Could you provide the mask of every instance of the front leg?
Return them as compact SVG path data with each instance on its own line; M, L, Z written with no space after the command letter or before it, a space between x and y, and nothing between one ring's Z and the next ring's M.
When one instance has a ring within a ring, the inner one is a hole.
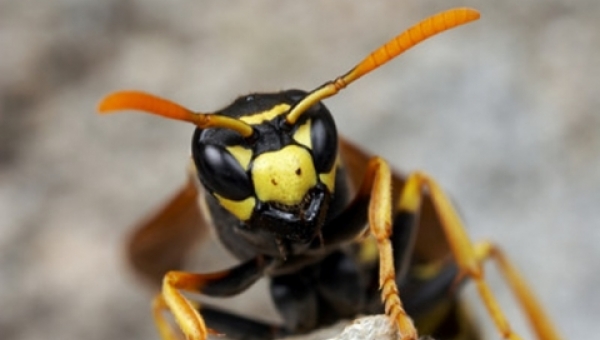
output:
M182 291L222 297L235 295L245 290L263 276L265 271L274 260L263 256L257 257L231 269L219 272L206 274L199 274L176 271L169 272L165 275L161 293L154 299L153 312L156 324L163 340L173 340L177 339L170 325L165 319L163 314L164 310L170 310L176 322L187 339L192 340L205 340L209 332L215 333L208 330L200 313L198 304L192 302L182 294Z
M331 227L324 229L322 235L323 241L315 242L310 246L314 249L339 247L339 244L353 242L363 238L370 232L376 238L379 255L379 284L386 313L398 328L402 340L417 340L417 332L412 321L405 311L399 296L396 280L392 242L390 238L392 234L392 178L390 168L384 160L378 157L374 157L368 162L362 183L355 197L344 212L327 224ZM395 239L394 243L401 248L406 246L401 239ZM412 234L417 229L412 226L408 226L413 230L407 233ZM369 225L369 230L365 226L367 221Z
M410 317L406 314L399 296L396 281L393 250L390 238L392 234L392 178L389 166L384 160L378 157L374 157L369 161L364 179L358 193L359 198L370 195L368 218L370 231L377 241L377 247L379 251L379 284L386 313L397 326L402 340L417 340L417 331Z

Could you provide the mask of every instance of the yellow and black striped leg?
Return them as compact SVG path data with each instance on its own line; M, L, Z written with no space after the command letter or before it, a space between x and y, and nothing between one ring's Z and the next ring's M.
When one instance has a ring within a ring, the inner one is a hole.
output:
M520 304L528 318L531 325L538 339L551 340L559 340L560 336L533 293L517 269L513 265L502 251L494 244L488 241L476 243L474 247L476 256L481 263L489 259L494 260Z
M421 172L415 172L409 176L402 191L398 207L399 212L416 213L420 209L424 190L428 189L430 196L459 269L461 275L473 279L483 302L502 337L506 339L522 339L511 328L493 293L485 279L481 263L486 254L486 246L475 247L469 238L461 221L446 195L441 188L432 178ZM518 294L522 305L529 309L527 301L523 301L524 297ZM527 294L527 289L517 289L522 294ZM531 313L540 316L532 308ZM523 281L519 279L511 282L518 283ZM493 248L488 248L490 254ZM552 337L544 339L555 339Z
M174 340L178 338L168 322L164 318L163 312L168 310L173 314L174 318L187 340L203 340L207 338L208 333L215 333L206 327L204 320L198 311L199 305L190 301L183 295L182 291L198 293L213 296L229 296L234 295L246 289L262 277L271 260L260 256L233 268L221 272L206 274L198 274L175 271L171 271L165 275L161 292L155 299L153 305L153 314L160 334L163 340Z
M418 336L412 320L406 313L400 300L395 276L394 258L390 238L392 231L392 191L391 174L389 166L383 159L376 157L369 161L363 183L358 193L358 197L370 196L368 212L368 219L371 232L376 239L379 252L379 284L386 313L397 326L402 340L416 340Z

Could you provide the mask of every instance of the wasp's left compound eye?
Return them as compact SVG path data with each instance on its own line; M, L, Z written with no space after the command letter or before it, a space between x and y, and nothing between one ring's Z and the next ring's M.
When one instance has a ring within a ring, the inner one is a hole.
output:
M253 191L251 182L246 172L234 157L224 148L220 146L200 143L194 143L193 150L193 156L201 181L208 189L217 194L231 200L242 200L251 196Z
M334 121L328 112L323 111L320 115L316 116L312 119L311 136L312 150L316 168L319 173L324 173L329 172L334 165L337 153L337 132Z

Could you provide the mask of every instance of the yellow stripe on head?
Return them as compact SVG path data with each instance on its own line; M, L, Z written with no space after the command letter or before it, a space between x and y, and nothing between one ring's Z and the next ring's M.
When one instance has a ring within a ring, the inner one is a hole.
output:
M236 145L234 146L230 146L226 147L227 151L234 157L241 166L243 169L247 170L252 157L252 150L250 149L245 148L241 146Z
M311 132L311 120L309 119L297 129L293 136L293 137L296 142L305 146L309 149L312 149Z
M279 104L268 110L256 113L250 115L238 117L240 118L238 119L248 124L253 125L259 124L265 121L269 121L273 119L278 116L288 112L291 106L287 104Z

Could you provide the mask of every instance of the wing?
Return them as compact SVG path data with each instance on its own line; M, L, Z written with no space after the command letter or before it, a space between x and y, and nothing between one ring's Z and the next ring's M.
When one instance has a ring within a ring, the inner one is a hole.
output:
M442 229L437 215L434 209L429 195L425 195L421 210L419 222L419 227L413 255L413 260L419 263L430 263L433 261L445 259L451 253L444 233ZM372 156L345 139L340 138L339 152L353 190L359 187L363 179L368 161ZM394 205L398 198L405 182L406 176L398 172L394 172L393 177L393 191Z
M128 246L128 257L136 272L156 285L160 285L164 275L167 271L181 269L187 256L191 251L207 234L208 229L205 220L202 215L198 202L199 191L194 180L190 179L164 206L137 227L130 239Z

